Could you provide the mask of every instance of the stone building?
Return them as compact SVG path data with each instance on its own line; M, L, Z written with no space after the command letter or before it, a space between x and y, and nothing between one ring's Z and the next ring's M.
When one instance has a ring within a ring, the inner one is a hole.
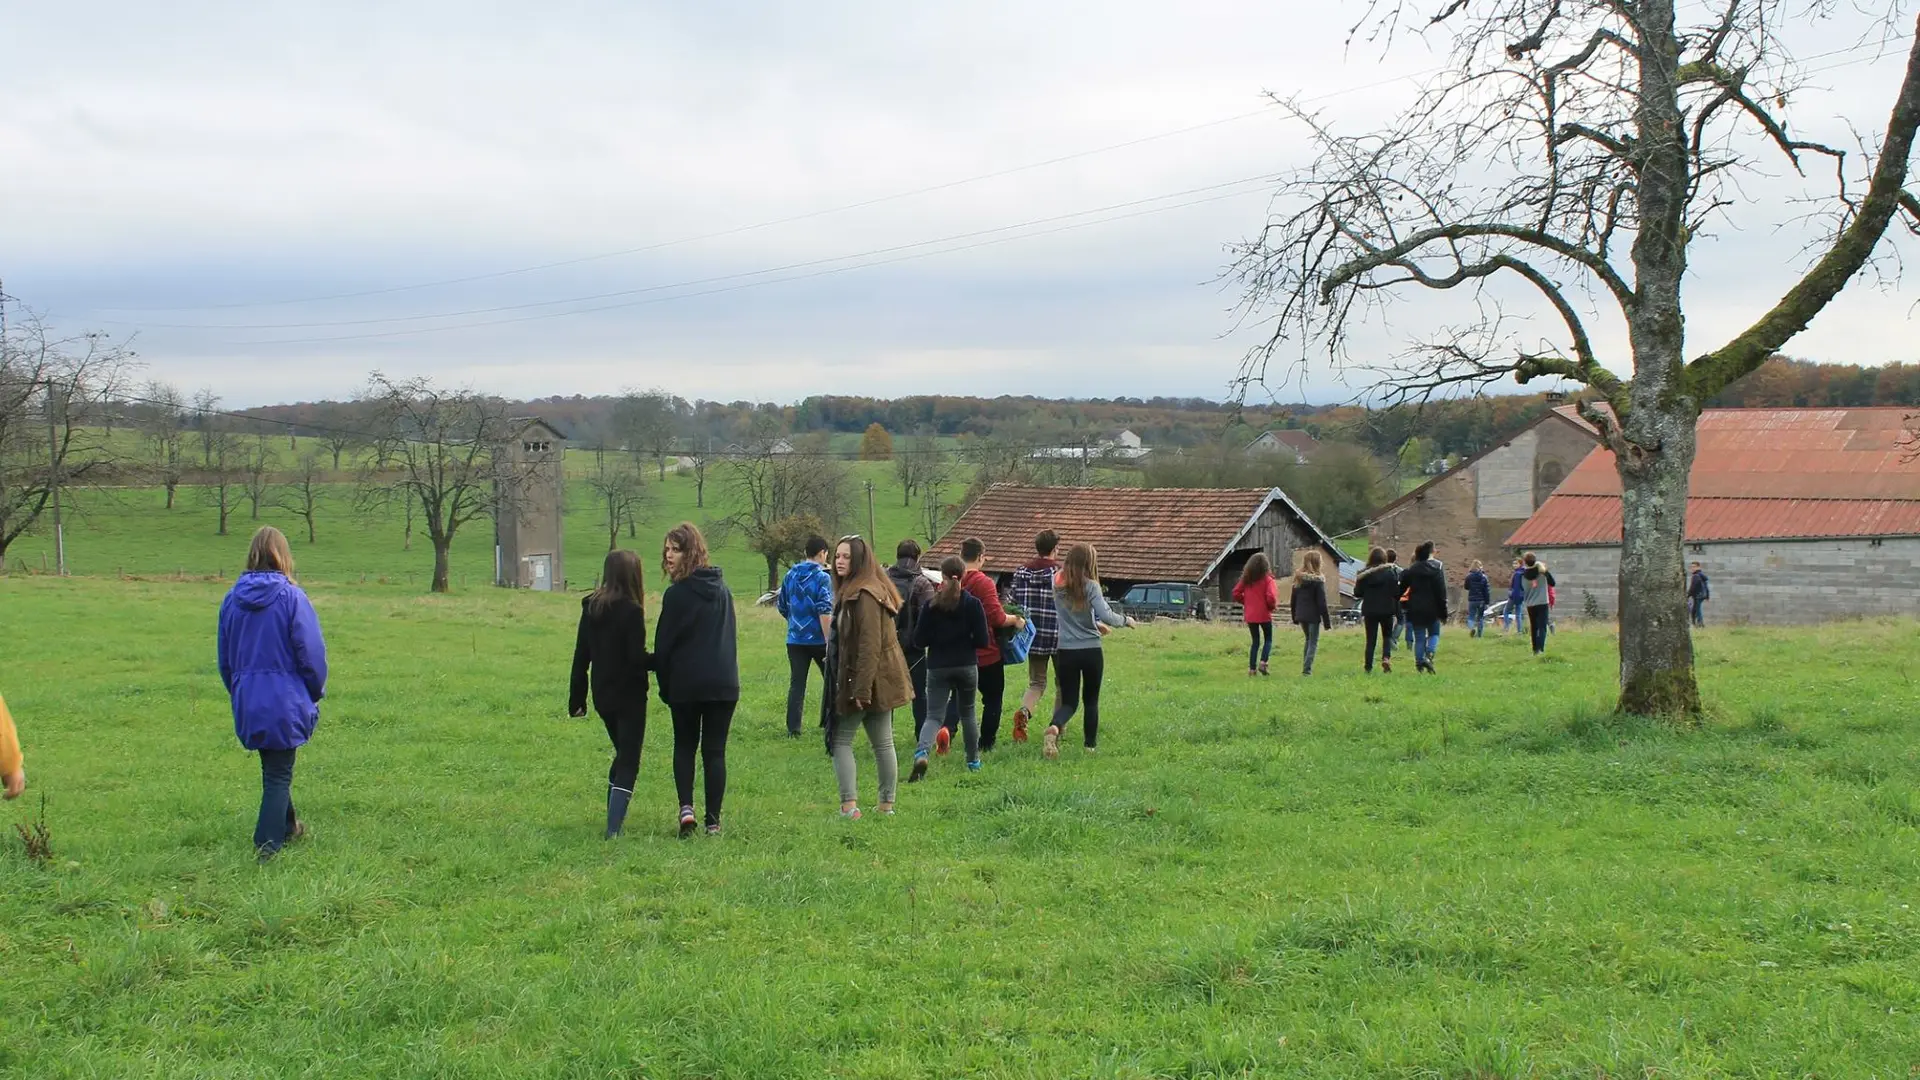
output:
M563 529L565 498L564 434L538 418L520 418L513 421L513 433L496 451L504 474L510 478L496 494L496 586L558 592L565 588Z
M1242 451L1249 457L1266 455L1289 456L1298 464L1304 465L1309 463L1319 446L1318 442L1308 431L1297 429L1276 429L1264 432L1250 442Z
M1598 430L1579 416L1574 405L1558 406L1490 449L1469 458L1376 511L1370 537L1373 546L1398 549L1404 564L1420 541L1433 540L1447 569L1454 607L1463 605L1463 579L1473 560L1483 561L1496 582L1503 580L1511 559L1506 538L1539 508L1598 443Z
M1687 561L1701 561L1712 583L1707 622L1805 623L1860 615L1920 615L1920 459L1902 446L1907 408L1707 410L1699 419L1686 518ZM1509 537L1510 545L1535 551L1555 572L1563 608L1579 613L1590 594L1605 617L1616 613L1621 532L1620 486L1611 450L1595 449L1528 521Z
M1114 596L1139 583L1177 582L1208 587L1216 613L1228 610L1233 586L1255 552L1265 552L1281 576L1289 574L1307 550L1320 550L1330 584L1338 573L1344 593L1351 595L1354 565L1281 489L1193 489L1075 488L997 485L975 502L921 560L930 569L969 537L981 538L987 549L986 573L1008 579L1019 566L1034 557L1033 539L1048 528L1060 535L1059 559L1072 544L1085 541L1096 547L1103 586Z

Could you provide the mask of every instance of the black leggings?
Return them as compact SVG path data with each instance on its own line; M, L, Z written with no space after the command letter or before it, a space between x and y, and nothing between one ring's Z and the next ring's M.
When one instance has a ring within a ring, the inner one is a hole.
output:
M826 649L824 645L801 645L789 644L787 648L790 670L787 710L787 725L789 733L796 736L801 734L809 666L817 668L821 671L824 685Z
M643 704L637 711L610 716L603 715L602 719L614 749L614 756L608 778L609 786L629 793L633 791L641 758L646 722L646 711Z
M1104 671L1104 651L1098 647L1080 649L1064 649L1057 652L1053 661L1057 678L1057 697L1052 719L1052 727L1063 729L1080 705L1084 686L1085 710L1083 720L1083 745L1088 748L1096 747L1099 722L1099 703Z
M1547 604L1526 607L1531 635L1532 650L1536 655L1545 652L1550 608Z
M1005 663L1001 662L978 667L978 712L980 727L980 748L985 751L993 749L1000 724L1005 686ZM957 698L949 705L941 725L954 732L959 730Z
M695 753L699 752L704 772L705 822L709 825L719 825L726 784L726 745L737 701L711 701L671 705L674 733L674 774L679 799L682 807L693 806L693 781Z
M1371 670L1374 662L1376 638L1380 638L1381 652L1381 660L1385 661L1390 660L1393 647L1396 616L1391 614L1385 615L1370 615L1364 616L1366 641L1365 650L1365 669Z

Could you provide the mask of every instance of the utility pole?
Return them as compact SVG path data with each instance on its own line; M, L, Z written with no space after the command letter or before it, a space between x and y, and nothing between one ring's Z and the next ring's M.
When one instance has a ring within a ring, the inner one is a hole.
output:
M870 547L878 543L874 512L874 496L875 484L869 479L865 484L869 514L869 531L868 535Z
M49 441L49 482L51 493L56 552L56 572L58 576L66 576L62 511L61 477L58 432L56 420L56 386L52 378L48 377L45 384L45 404Z

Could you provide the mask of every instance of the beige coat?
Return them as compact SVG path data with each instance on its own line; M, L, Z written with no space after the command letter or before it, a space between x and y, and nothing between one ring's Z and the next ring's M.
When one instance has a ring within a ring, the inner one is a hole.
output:
M883 588L867 583L839 602L834 622L834 643L838 676L835 692L835 709L843 717L861 711L853 706L856 700L864 702L868 710L892 710L910 703L914 697L911 676L896 634L894 619L901 602L889 584Z

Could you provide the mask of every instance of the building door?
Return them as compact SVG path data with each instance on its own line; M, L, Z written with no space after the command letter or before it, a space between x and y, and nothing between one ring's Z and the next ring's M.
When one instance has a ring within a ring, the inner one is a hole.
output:
M552 557L548 555L534 555L527 558L530 575L529 588L535 591L553 591L552 575Z

